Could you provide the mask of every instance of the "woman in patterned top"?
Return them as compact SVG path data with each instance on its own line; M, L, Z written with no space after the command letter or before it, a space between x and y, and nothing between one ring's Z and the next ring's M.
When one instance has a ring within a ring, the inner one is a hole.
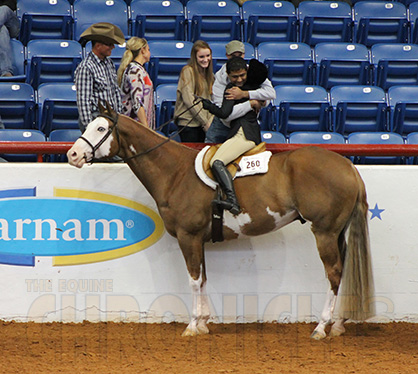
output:
M122 92L122 113L153 129L155 128L154 95L153 83L144 67L145 63L149 62L150 58L150 50L147 41L143 38L131 37L126 44L126 50L123 56L118 72L118 83Z

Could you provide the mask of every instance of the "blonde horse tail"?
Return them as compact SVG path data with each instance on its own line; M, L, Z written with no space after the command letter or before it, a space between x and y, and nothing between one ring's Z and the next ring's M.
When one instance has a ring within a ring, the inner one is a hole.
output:
M374 290L374 285L371 260L368 224L368 206L366 192L364 184L358 172L356 172L359 188L357 200L350 219L348 223L349 228L347 248L346 247L342 278L339 293L339 303L340 317L357 321L363 321L375 315Z

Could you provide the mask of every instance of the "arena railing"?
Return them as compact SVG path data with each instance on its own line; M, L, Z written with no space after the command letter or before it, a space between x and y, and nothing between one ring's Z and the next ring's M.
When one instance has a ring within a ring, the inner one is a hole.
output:
M292 150L302 147L311 146L316 146L328 149L344 156L418 156L418 145L413 144L395 145L377 145L371 144L363 145L341 144L271 144L266 144L267 150L275 153ZM38 162L43 162L43 155L58 154L65 154L71 147L74 144L70 142L8 142L4 141L0 143L0 154L38 154ZM199 150L209 144L206 143L183 143L192 148Z

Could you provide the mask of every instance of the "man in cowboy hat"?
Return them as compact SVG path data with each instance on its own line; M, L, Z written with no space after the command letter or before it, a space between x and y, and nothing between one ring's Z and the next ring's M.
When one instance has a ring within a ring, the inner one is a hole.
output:
M117 84L117 76L115 66L110 57L115 44L121 44L125 43L125 38L123 33L120 28L110 23L105 22L101 22L92 25L83 32L80 37L81 44L91 41L92 45L92 49L85 59L80 63L75 72L75 81L77 96L77 103L79 114L79 127L83 133L87 126L99 113L98 104L108 102L116 112L120 112L122 108L121 95L120 89Z

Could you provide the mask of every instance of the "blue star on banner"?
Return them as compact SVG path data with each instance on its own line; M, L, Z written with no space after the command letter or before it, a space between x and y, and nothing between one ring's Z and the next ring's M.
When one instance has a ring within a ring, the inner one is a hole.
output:
M371 218L370 218L371 220L376 217L377 218L381 219L382 221L381 214L385 209L379 209L378 204L376 203L374 208L369 210L372 214Z

